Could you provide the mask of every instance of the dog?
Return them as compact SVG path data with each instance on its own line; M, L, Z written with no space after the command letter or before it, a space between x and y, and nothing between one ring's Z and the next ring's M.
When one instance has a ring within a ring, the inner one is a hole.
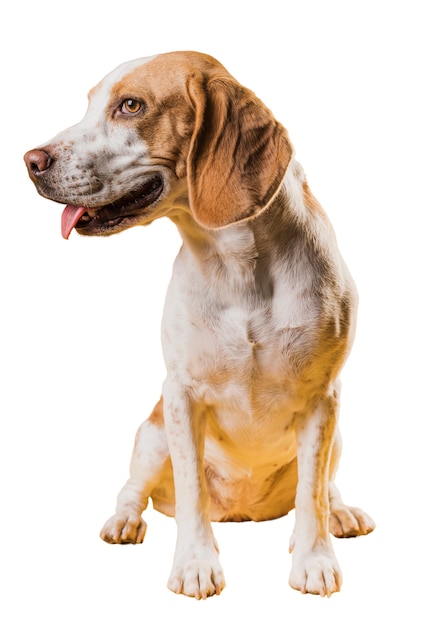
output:
M330 221L310 190L301 166L295 161L288 133L253 92L243 86L214 58L197 52L172 52L121 64L90 91L88 111L82 121L24 156L29 175L41 196L66 205L62 215L62 235L67 239L74 228L81 235L107 236L168 216L177 227L183 240L168 290L162 324L162 344L167 373L159 402L137 432L128 481L118 495L116 512L105 524L100 535L107 543L142 543L147 526L141 516L151 497L155 509L176 518L178 535L168 588L200 600L221 592L225 584L211 521L271 520L296 509L295 523L290 541L292 563L289 584L300 592L329 596L340 589L342 576L330 538L366 535L374 529L374 522L364 511L344 504L334 481L342 447L337 423L340 397L339 375L354 340L357 302L356 287L341 257Z

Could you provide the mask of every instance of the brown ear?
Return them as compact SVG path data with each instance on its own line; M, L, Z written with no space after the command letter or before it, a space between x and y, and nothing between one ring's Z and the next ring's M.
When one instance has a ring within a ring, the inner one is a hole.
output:
M254 216L267 207L279 189L293 154L293 150L284 127L276 121L269 109L249 90L245 88L229 75L213 78L203 85L190 83L189 92L196 108L196 123L187 160L187 174L191 209L197 222L207 228L219 228Z

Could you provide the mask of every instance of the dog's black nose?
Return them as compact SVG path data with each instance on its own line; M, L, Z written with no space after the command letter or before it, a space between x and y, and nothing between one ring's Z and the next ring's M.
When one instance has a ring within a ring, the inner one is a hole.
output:
M45 151L40 149L29 150L24 156L24 159L27 166L30 177L34 180L38 176L42 174L49 169L51 165L53 160L51 156Z

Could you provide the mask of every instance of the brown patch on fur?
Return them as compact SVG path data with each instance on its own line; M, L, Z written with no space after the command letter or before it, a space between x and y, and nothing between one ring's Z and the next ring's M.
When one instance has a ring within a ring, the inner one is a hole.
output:
M190 77L198 73L196 65L200 68L207 65L207 56L175 53L171 55L160 55L133 70L114 86L110 96L110 110L114 111L124 99L132 97L144 103L141 114L124 119L120 118L119 123L133 125L140 136L147 145L151 161L166 165L174 170L179 179L186 175L186 162L191 138L195 124L195 111L188 94L187 85Z
M148 421L155 425L160 427L164 425L163 402L163 398L162 396L154 408L151 414L148 419Z
M311 211L318 214L321 218L322 216L327 223L328 220L326 214L321 205L315 197L311 191L306 180L302 184L303 199L306 207Z

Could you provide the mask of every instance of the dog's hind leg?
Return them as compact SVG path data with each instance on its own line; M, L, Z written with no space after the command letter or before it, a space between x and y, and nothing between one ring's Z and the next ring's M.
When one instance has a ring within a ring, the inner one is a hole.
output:
M329 528L332 535L339 538L345 538L365 535L373 531L375 527L375 523L367 513L356 507L347 506L343 501L340 493L333 481L338 465L341 453L341 437L337 428L337 430L333 446L330 466L329 499L330 511Z
M167 492L171 491L168 486L172 483L172 499L174 498L173 494L172 471L164 426L163 413L163 403L161 398L149 418L141 425L137 433L130 466L130 477L118 495L116 513L106 522L101 531L100 535L103 540L109 543L142 543L146 530L146 522L140 517L147 506L149 497L153 489L165 479L168 485Z

